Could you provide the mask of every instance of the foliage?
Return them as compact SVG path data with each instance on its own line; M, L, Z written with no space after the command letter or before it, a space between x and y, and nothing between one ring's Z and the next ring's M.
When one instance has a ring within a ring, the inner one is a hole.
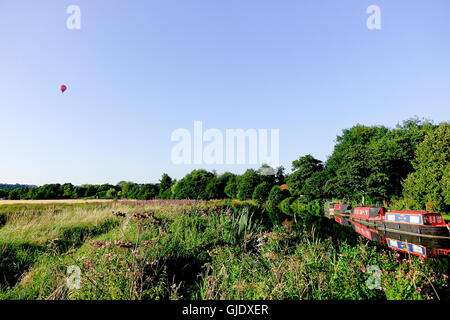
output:
M209 182L214 178L214 174L202 169L194 170L179 181L176 185L174 192L174 199L208 199L206 188Z
M294 202L295 198L293 197L289 197L283 200L282 200L279 206L281 211L286 215L291 216L293 216L294 213L291 208L291 204Z
M324 166L322 162L316 159L310 155L305 156L301 157L297 160L293 161L292 166L292 173L288 177L286 181L288 186L293 190L291 195L298 197L308 195L308 197L320 197L322 192L321 191L321 182L320 180L323 175L320 174L324 171Z
M266 182L262 182L255 188L252 197L252 199L257 201L260 204L262 204L267 201L268 197L272 187L270 183Z
M413 200L421 204L422 208L433 211L450 212L450 206L449 182L450 170L450 123L441 123L436 129L428 133L418 147L416 152L416 156L413 162L413 166L415 171L408 175L404 183L404 189L405 197Z
M427 133L433 131L435 127L430 122L411 119L391 130L385 127L370 127L359 125L343 130L343 134L337 137L337 143L332 154L326 163L327 179L324 190L327 195L353 202L361 203L363 198L369 202L375 202L388 201L403 194L401 182L413 169L411 164L418 145L423 140Z
M12 205L0 206L0 212L8 212L11 216L0 230L0 239L11 239L6 252L9 260L4 260L5 271L11 278L9 285L0 290L0 299L121 299L359 299L449 299L448 260L426 260L380 248L374 243L358 238L354 240L341 235L343 227L328 220L315 230L301 224L289 228L278 226L265 226L262 222L263 215L250 202L222 201L162 201L155 201L90 204L40 205L25 206ZM100 216L104 222L113 217L114 224L95 233L84 233L89 224L77 228L77 222L88 218L95 222L95 216ZM73 264L81 268L81 288L68 290L67 285L67 268ZM379 287L371 289L366 285L371 275L367 267L372 265L378 266L382 272ZM48 240L62 234L64 229L74 231L63 236L73 243L63 248ZM20 246L19 241L30 243L37 240L37 230L45 229L41 246L31 247ZM33 232L26 232L26 215L32 215ZM310 210L321 204L314 201L310 204L300 203ZM111 215L112 208L117 214Z
M238 187L238 192L237 196L239 200L245 200L252 199L253 192L257 185L261 183L262 181L261 177L258 173L258 172L252 169L249 169L240 177Z

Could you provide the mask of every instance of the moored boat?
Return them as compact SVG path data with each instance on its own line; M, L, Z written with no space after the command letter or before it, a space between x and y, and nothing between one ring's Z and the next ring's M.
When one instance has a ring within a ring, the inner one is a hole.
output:
M383 220L385 213L385 208L381 207L368 206L366 207L355 207L353 208L350 216L351 220L368 226L375 227L378 225L378 222Z
M343 203L335 203L334 205L334 209L333 211L335 216L343 218L349 218L351 214L351 205Z
M385 214L383 219L378 220L378 229L387 232L392 232L413 235L419 235L423 237L441 238L444 239L450 237L449 227L445 222L441 214L440 213L424 211L387 211Z

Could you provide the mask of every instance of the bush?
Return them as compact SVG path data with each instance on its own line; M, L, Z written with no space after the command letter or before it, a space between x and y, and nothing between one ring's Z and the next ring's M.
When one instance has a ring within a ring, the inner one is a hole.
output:
M260 204L262 204L267 201L269 194L271 190L271 185L267 182L263 182L257 186L254 191L253 194L252 198L258 202Z
M291 204L294 202L295 198L293 197L289 197L285 199L279 205L281 210L284 214L289 216L293 216L294 213L291 208Z
M291 205L291 209L295 214L300 215L306 211L307 209L307 204L305 203L300 199L295 199L295 201L293 201Z
M239 181L238 188L238 193L237 195L239 200L246 200L251 199L253 194L256 187L261 181L261 177L255 170L251 169L249 169L242 175Z

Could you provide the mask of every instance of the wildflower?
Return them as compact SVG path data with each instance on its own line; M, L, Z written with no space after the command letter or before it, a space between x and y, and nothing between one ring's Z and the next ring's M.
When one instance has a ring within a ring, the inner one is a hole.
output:
M95 241L91 243L88 243L88 245L96 247L97 248L106 246L105 245L105 243L99 241Z

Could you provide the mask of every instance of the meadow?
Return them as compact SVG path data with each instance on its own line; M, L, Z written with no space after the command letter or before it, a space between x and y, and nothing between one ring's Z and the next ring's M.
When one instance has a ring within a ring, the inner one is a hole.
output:
M307 221L285 221L280 225L273 225L266 212L255 201L223 200L199 201L175 200L150 201L82 201L12 202L0 204L0 299L81 299L85 300L162 299L318 299L391 299L450 300L448 273L450 263L448 258L425 259L396 252L360 237L351 230L322 217L313 217ZM375 274L369 266L376 266L381 273ZM80 274L72 272L79 268Z

